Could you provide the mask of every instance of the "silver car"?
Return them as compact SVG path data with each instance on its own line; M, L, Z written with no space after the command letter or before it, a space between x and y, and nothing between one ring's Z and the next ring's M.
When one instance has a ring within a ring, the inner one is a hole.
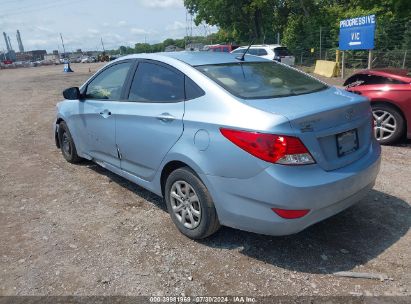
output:
M171 53L130 55L109 63L80 87L69 88L63 92L65 100L57 104L57 116L54 122L54 134L56 142L66 160L72 163L87 159L163 197L173 221L182 234L194 239L204 238L216 232L221 225L268 235L284 235L296 233L311 225L343 210L362 199L373 186L380 167L380 147L372 135L372 117L369 102L364 97L331 87L297 70L276 62L254 56L237 57L233 54L201 52Z

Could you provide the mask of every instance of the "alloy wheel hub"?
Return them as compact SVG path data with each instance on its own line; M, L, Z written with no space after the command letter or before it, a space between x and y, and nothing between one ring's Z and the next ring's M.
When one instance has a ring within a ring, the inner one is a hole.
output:
M397 122L395 118L390 112L382 110L374 110L373 113L374 120L375 122L374 133L377 140L382 140L390 138L395 132L397 128Z
M172 210L179 222L189 229L195 229L200 223L201 217L201 213L200 202L196 193L193 187L188 183L184 181L176 181L171 188L170 195L170 199Z

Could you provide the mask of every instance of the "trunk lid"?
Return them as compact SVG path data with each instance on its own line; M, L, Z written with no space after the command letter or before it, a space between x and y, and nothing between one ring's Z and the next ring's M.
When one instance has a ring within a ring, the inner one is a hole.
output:
M248 100L244 101L249 105L264 111L285 116L290 122L293 134L301 139L319 165L325 170L329 171L343 167L357 160L367 153L372 139L372 119L369 101L364 97L334 88L329 88L323 91L307 94L279 98Z

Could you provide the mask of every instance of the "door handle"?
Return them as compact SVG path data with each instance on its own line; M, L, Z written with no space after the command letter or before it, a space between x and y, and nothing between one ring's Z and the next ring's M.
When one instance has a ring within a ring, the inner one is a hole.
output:
M112 112L106 109L104 110L99 112L99 114L105 118L109 117L110 115L111 117Z
M169 113L163 113L159 115L156 118L161 121L165 123L167 123L171 122L176 119L174 116Z

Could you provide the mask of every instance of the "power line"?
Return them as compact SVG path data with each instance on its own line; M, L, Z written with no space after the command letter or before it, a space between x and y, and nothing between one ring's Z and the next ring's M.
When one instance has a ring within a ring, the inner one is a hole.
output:
M26 7L29 9L21 8L14 8L11 10L4 13L0 15L2 17L17 15L36 12L45 10L57 7L66 5L70 5L77 2L82 2L82 0L75 0L69 1L65 0L60 2L52 1L54 2L44 3L47 5L43 6L37 6L33 8L29 7Z

